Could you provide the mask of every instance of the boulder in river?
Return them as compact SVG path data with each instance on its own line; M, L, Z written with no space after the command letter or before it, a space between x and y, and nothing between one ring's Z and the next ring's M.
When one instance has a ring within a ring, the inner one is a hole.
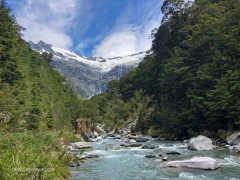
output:
M77 157L79 161L80 160L81 160L93 158L98 158L102 156L98 154L88 154L86 155L81 155Z
M121 139L121 135L120 134L116 134L115 137L115 139Z
M240 132L236 132L232 134L227 138L227 140L228 144L232 145L236 145L240 144Z
M179 155L182 154L176 151L165 151L166 154L177 155Z
M136 143L136 140L135 139L131 139L130 138L129 143Z
M236 153L240 153L240 143L237 145L233 146L233 151L238 152Z
M168 159L167 155L166 157L165 155L162 159L162 161L167 161Z
M192 150L198 150L196 151L207 150L212 150L213 148L212 140L211 139L206 137L202 135L200 135L195 138L191 138L188 143L188 148Z
M132 144L122 144L119 146L130 147L138 147L142 146L142 144L134 143Z
M160 153L153 153L151 154L145 155L146 158L157 158L162 156L162 154Z
M138 137L134 135L130 134L129 133L126 137L130 139L132 139L136 140Z
M153 144L146 144L142 146L142 149L154 149L160 146Z
M143 137L137 137L136 140L138 142L146 142L150 140L149 138Z
M176 161L174 161L169 162L165 165L168 167L184 168L194 168L206 170L213 170L219 168L219 166L216 160L210 157L194 157L188 160Z

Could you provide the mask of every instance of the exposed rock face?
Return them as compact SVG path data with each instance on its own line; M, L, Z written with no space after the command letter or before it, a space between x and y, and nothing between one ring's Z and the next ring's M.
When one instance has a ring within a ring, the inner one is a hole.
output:
M213 170L219 168L219 166L216 160L210 157L194 157L188 160L178 161L172 161L167 163L166 165L167 167L171 167L182 168L182 167L189 168L194 168L206 170Z
M77 122L76 134L80 134L84 140L85 141L89 141L89 138L91 134L91 125L90 121L83 119L78 119Z
M227 140L228 144L232 145L236 145L240 144L240 132L236 132L232 134L227 138Z
M196 151L207 150L212 150L213 148L212 140L211 139L201 135L200 135L195 138L191 138L188 143L188 148L192 150L198 150Z
M104 125L99 124L95 127L95 131L104 138L108 135L107 134L105 130L103 128Z

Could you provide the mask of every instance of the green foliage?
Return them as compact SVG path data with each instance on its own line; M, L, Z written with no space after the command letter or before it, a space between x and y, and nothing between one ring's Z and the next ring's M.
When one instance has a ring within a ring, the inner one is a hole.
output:
M0 9L0 59L0 100L1 104L0 108L0 112L6 111L10 114L9 127L18 129L39 130L37 129L45 130L54 128L57 129L71 129L75 125L75 121L79 115L79 110L78 105L80 101L77 96L73 91L71 86L68 85L60 74L50 66L53 55L51 54L44 53L40 55L32 50L26 42L22 40L20 32L22 28L17 25L14 18L9 15L10 10L3 5Z
M36 52L30 49L30 45L21 38L21 30L23 30L16 22L14 18L9 15L10 11L6 6L5 1L1 1L0 10L0 129L0 179L69 179L69 171L66 165L67 161L72 158L64 153L63 144L78 140L71 132L76 124L76 120L80 114L79 105L81 101L73 90L71 86L66 83L64 78L55 70L49 65L52 60L52 55L44 53L40 55ZM62 134L54 133L49 133L49 131L54 132L58 129ZM37 168L36 170L31 168Z
M63 139L66 140L64 135L71 133L66 133L46 132L38 134L30 132L20 133L12 133L4 132L1 128L0 139L0 175L1 179L52 179L68 179L69 173L66 159L70 159L73 158L66 154L63 155ZM71 136L68 134L68 138Z

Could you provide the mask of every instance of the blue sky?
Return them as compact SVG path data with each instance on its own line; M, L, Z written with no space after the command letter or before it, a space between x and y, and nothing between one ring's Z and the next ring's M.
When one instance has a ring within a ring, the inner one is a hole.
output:
M7 0L19 24L28 29L24 34L24 39L32 41L36 43L41 40L53 45L74 51L85 56L96 56L109 57L122 56L131 54L150 49L151 45L151 40L149 39L152 29L159 26L162 18L161 7L163 0L47 0Z

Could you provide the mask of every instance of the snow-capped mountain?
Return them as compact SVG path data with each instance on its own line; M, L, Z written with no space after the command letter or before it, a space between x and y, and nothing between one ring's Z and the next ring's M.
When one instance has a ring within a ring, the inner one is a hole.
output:
M81 96L85 98L88 98L92 96L106 91L108 82L112 80L117 79L124 75L131 69L135 67L145 58L146 52L142 52L122 57L107 58L105 59L101 57L85 57L77 54L71 51L56 47L52 45L47 44L42 41L36 44L30 41L29 43L31 48L41 53L45 52L52 53L54 57L52 64L57 70L73 83L74 87Z

